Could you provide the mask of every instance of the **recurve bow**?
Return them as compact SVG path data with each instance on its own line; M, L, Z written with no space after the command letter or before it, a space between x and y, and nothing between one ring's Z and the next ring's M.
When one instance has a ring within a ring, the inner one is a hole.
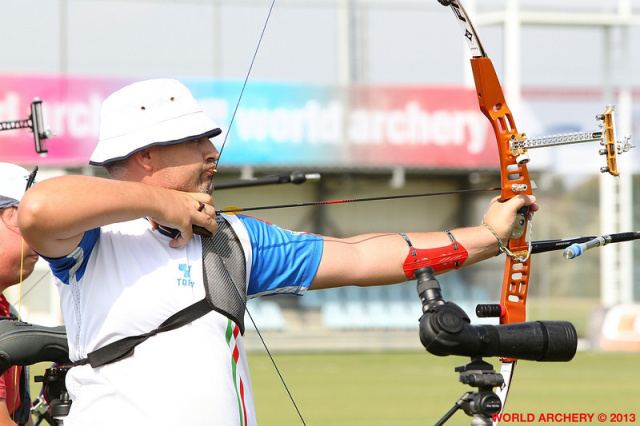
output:
M512 149L513 142L524 139L525 135L518 133L512 113L507 104L498 77L491 61L488 57L467 14L459 0L439 0L440 3L451 8L463 31L465 39L472 55L471 63L480 109L490 122L496 138L500 163L501 189L500 201L505 201L519 194L532 194L532 185L527 168L528 157L525 148ZM515 229L505 249L507 255L503 278L502 291L499 305L479 306L478 311L479 316L499 316L501 325L526 321L526 303L530 273L530 241L529 232L531 225L528 207L520 210ZM516 359L504 359L501 372L506 382L497 392L504 406L516 362Z

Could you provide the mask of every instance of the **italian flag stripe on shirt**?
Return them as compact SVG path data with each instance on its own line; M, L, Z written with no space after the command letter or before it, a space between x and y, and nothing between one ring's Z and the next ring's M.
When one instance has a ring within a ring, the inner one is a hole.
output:
M240 334L239 326L229 319L228 322L226 332L226 340L231 350L232 356L231 362L232 364L232 371L238 403L239 415L241 420L240 425L245 426L247 417L244 390L244 384L240 376L237 371L237 367L239 359L239 350L236 341L237 336Z

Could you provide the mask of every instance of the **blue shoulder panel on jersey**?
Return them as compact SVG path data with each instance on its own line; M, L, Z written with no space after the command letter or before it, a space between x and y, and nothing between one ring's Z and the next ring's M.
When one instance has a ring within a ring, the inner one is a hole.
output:
M69 284L71 278L75 276L75 280L80 280L85 272L87 263L91 253L97 241L100 234L100 229L96 228L85 232L83 237L78 247L71 253L65 257L57 258L52 258L42 257L48 262L53 273L57 278L65 284Z
M289 231L264 221L248 216L238 215L250 237L253 252L251 274L249 282L248 295L253 296L280 293L300 293L308 288L316 274L322 256L323 240L319 235Z

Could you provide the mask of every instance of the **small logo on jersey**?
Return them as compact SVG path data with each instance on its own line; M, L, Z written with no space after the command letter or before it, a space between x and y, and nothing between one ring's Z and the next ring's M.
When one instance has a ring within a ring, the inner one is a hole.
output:
M178 286L192 287L194 286L194 282L190 279L191 277L191 265L185 264L179 264L179 269L183 274L182 273L183 277L177 278L177 282Z

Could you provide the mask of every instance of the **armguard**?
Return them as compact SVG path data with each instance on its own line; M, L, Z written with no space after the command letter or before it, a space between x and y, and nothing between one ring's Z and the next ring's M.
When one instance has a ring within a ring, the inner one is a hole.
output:
M409 253L403 264L403 269L406 276L410 279L414 279L415 271L424 267L431 267L436 272L448 269L459 269L468 257L468 252L460 243L456 241L451 232L445 231L453 243L447 246L427 249L418 249L414 247L408 237L404 234L400 234L405 240L409 246Z

